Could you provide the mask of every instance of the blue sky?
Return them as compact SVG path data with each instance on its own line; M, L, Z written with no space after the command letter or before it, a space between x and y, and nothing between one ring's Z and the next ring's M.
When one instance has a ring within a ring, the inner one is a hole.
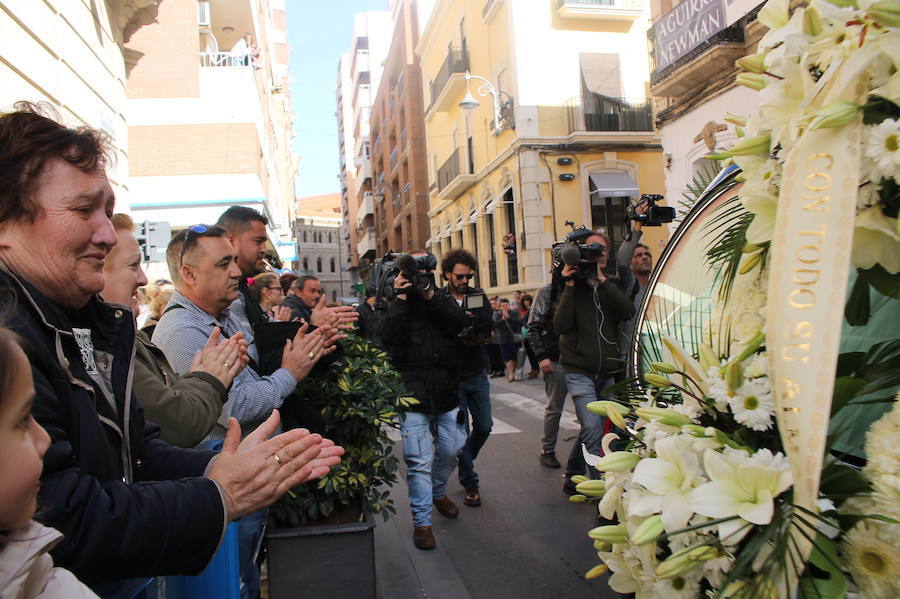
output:
M301 156L300 169L296 185L297 197L339 192L337 126L335 115L335 87L340 54L349 50L353 26L353 13L373 10L387 10L388 0L334 0L323 2L308 0L287 0L287 6L292 100L294 108L295 151Z

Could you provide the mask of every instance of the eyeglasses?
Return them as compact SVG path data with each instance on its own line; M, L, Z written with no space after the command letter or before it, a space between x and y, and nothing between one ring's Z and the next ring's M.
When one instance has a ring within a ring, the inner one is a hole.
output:
M266 289L271 290L276 290L283 291L282 287L279 285L275 286L267 286Z
M462 274L452 273L453 277L460 279L471 280L475 275L474 273L470 273Z
M182 265L184 256L189 248L191 243L204 234L209 230L208 226L201 224L189 226L185 231L186 231L180 254L179 265Z

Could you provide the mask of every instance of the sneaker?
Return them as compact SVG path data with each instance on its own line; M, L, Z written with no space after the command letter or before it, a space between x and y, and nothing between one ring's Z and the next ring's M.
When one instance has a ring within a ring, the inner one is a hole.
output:
M413 540L415 547L424 550L434 549L436 547L436 543L432 528L432 526L416 526L414 529L414 533Z
M571 496L577 494L576 483L571 480L570 478L566 478L563 487L563 492L567 495Z
M464 504L471 507L477 507L481 505L481 500L479 491L479 487L477 485L473 485L466 488L464 500Z
M553 452L547 452L540 455L539 461L541 465L547 468L554 469L558 469L561 467L560 463Z
M433 500L434 505L439 513L446 518L453 519L457 518L459 514L458 508L452 500L445 496L438 499Z

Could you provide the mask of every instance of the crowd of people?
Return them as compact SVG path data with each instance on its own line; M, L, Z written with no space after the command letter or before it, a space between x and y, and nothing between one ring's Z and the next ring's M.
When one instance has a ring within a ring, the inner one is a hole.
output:
M132 219L115 211L115 196L106 175L110 149L103 133L90 129L68 129L33 105L0 116L0 292L4 301L0 330L0 473L5 481L0 503L0 582L52 596L135 597L154 576L200 573L217 552L229 522L237 522L242 597L258 597L260 580L256 557L269 505L291 488L320 478L339 462L343 449L315 432L314 421L296 391L298 381L327 372L342 339L352 331L383 347L416 403L399 420L416 548L433 549L432 509L449 519L461 513L446 491L455 468L467 507L479 507L483 500L475 462L493 430L489 376L506 376L511 383L528 360L532 378L542 374L548 398L540 463L549 468L561 467L555 456L560 416L567 393L573 399L582 430L567 462L565 492L575 492L571 476L587 473L579 443L598 454L605 421L586 409L622 370L623 343L648 282L652 259L636 224L634 237L620 248L615 265L606 265L611 248L608 236L593 233L580 241L594 265L586 277L565 265L558 281L531 294L489 298L474 284L478 260L465 249L450 250L439 264L425 251L412 252L390 282L390 298L380 306L372 287L358 307L328 305L317 277L272 273L265 261L267 218L253 209L235 206L222 213L215 224L192 225L174 235L165 253L171 280L148 284Z

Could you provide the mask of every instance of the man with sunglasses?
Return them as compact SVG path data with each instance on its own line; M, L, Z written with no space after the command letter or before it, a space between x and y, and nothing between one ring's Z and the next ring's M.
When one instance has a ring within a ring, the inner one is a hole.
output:
M432 504L446 518L457 518L459 510L446 494L447 482L466 439L466 435L459 409L457 336L467 324L465 315L445 293L435 294L432 276L430 289L423 282L436 266L435 257L422 251L399 257L396 262L401 271L393 281L394 296L386 308L381 329L382 339L394 366L399 372L405 386L419 402L402 415L401 426L404 459L407 465L407 481L414 527L413 544L420 549L433 549L436 545L432 528ZM410 278L416 279L415 287Z
M466 334L458 340L459 362L459 400L468 435L465 445L458 456L459 480L465 491L464 504L471 507L481 506L478 474L474 470L474 462L490 434L493 426L490 401L490 386L486 371L483 344L490 340L492 325L492 311L481 288L469 286L477 268L477 261L470 252L460 248L448 252L441 262L442 278L448 282L441 292L451 297L465 313L469 322ZM478 298L482 301L472 302L469 297ZM470 303L478 303L481 307L470 307Z
M602 454L601 443L606 419L588 410L586 404L602 398L603 390L612 383L614 374L623 368L617 344L619 322L631 318L634 309L617 278L609 278L605 271L610 250L610 240L605 234L593 233L580 241L581 266L566 264L562 270L563 285L553 319L553 326L559 336L560 363L565 374L567 389L572 397L582 429L579 438L591 453L598 455ZM563 491L574 494L574 483L568 477ZM589 266L589 274L578 276L586 271Z

